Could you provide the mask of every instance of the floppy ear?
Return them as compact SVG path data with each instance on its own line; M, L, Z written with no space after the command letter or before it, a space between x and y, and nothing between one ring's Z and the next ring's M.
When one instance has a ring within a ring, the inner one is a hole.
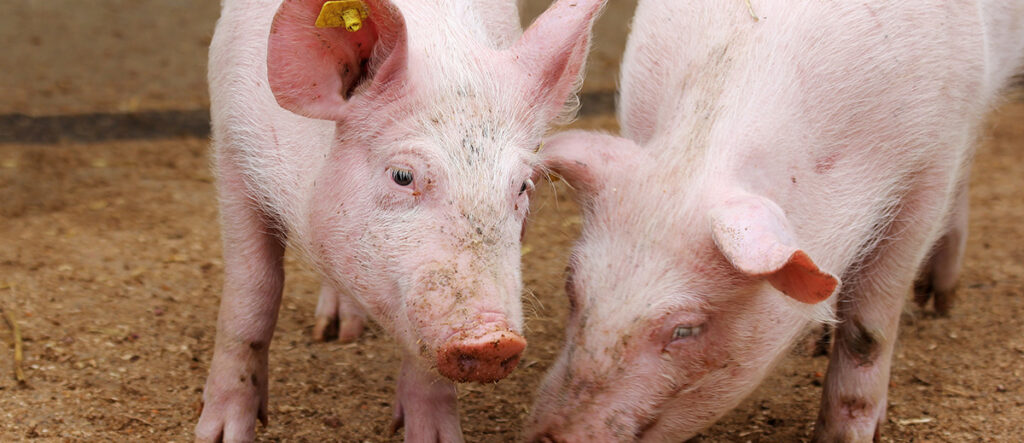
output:
M709 214L714 242L736 269L749 276L765 278L772 286L787 295L803 303L814 304L828 299L839 285L839 279L818 267L804 251L798 248L781 209L773 201L758 196L745 195L729 199L712 209Z
M611 135L581 130L574 130L560 133L546 139L539 154L545 167L561 176L574 188L583 193L598 193L613 174L631 174L632 165L640 154L640 148L628 139Z
M551 7L538 17L511 49L517 62L535 82L536 101L540 104L539 109L545 121L553 119L564 111L566 102L579 87L590 43L592 25L607 0L557 0Z
M372 81L374 86L396 80L405 73L405 26L402 16L389 0L371 0L336 2L321 0L285 0L280 6L274 18L268 42L268 78L270 86L280 106L301 115L317 119L338 120L342 114L342 109L355 88L365 81ZM341 13L360 14L359 26L346 26L340 17ZM376 66L376 73L367 71Z

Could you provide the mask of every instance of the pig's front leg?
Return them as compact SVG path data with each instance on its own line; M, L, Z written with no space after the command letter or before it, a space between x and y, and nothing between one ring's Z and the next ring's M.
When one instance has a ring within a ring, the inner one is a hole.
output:
M415 356L406 356L403 363L397 389L397 399L394 412L393 431L405 426L405 443L463 442L463 438L458 415L456 386L451 381L421 367L415 360Z
M283 279L282 259L284 251L281 243L241 192L241 182L235 177L222 175L220 183L224 244L225 282L218 317L216 341L210 371L203 393L203 410L196 428L196 441L252 441L255 436L255 420L267 423L268 353L280 303Z
M915 286L915 300L920 307L925 307L930 298L934 301L934 307L937 313L944 316L949 314L954 301L956 288L959 279L967 236L967 230L969 210L968 185L966 179L960 187L947 231L940 239L922 270Z
M813 442L864 442L879 441L881 424L886 415L887 388L901 305L897 300L887 300L884 306L880 303L866 303L862 300L850 300L875 294L844 292L844 294L856 294L846 301L840 301L840 324L836 327L820 412L814 431Z
M315 323L312 335L314 341L322 342L336 338L342 343L348 343L357 339L361 334L364 328L367 315L360 305L351 297L339 290L326 283L322 284L315 315Z
M851 276L842 290L838 305L839 322L835 330L820 412L815 426L813 442L862 442L879 441L881 427L886 415L888 386L893 352L903 305L913 286L916 269L914 265L923 261L934 241L935 225L924 221L942 219L943 205L934 203L948 198L939 186L913 192L904 198L902 208L886 231L879 233L885 240L864 259L865 265L856 275Z

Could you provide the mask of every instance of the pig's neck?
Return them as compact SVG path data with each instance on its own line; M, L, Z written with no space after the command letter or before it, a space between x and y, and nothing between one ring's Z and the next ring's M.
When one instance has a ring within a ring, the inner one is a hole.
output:
M738 383L724 390L732 407L751 394L772 371L806 335L811 326L817 323L809 318L803 306L797 306L780 293L773 290L767 284L751 295L752 299L746 302L745 308L735 311L729 311L725 314L734 317L725 319L723 323L734 325L735 330L742 334L725 344L729 349L729 370L741 376L734 378Z

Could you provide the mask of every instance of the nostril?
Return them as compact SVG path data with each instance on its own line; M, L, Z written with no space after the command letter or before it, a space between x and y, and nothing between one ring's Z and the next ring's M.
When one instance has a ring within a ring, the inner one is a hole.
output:
M477 359L470 355L460 354L457 359L459 368L460 371L464 373L470 373L476 370L478 365Z
M515 355L510 357L504 360L502 360L500 364L503 369L510 371L516 367L520 357L519 353Z
M550 432L546 432L535 439L533 443L560 443Z

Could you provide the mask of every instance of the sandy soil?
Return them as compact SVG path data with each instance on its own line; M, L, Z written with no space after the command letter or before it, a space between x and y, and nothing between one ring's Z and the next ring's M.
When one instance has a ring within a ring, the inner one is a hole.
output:
M52 142L17 140L0 143L0 308L14 316L22 330L27 384L14 382L12 332L0 321L0 442L32 439L86 441L189 441L211 354L222 270L216 206L205 137L168 137L166 130L157 136L89 137ZM1016 100L994 112L978 155L972 182L971 230L959 302L949 319L915 307L906 308L890 390L889 418L883 441L1018 441L1024 433L1024 240L1024 192L1024 101ZM217 9L196 1L167 9L164 2L142 2L128 19L120 15L135 2L110 1L75 24L75 15L56 7L54 22L40 19L43 2L25 2L0 18L0 40L11 44L2 65L20 67L0 72L0 114L58 115L72 113L202 109L206 102L202 70L209 30ZM258 431L265 441L398 441L387 433L399 360L391 338L373 328L355 344L313 344L309 339L317 288L314 275L289 256L284 303L271 354L271 425ZM561 287L568 248L578 230L579 218L570 191L559 184L539 187L524 247L524 280L533 295L525 298L529 346L518 370L498 384L460 386L460 407L467 441L514 441L527 414L533 391L560 346L567 309ZM801 441L810 437L827 360L799 347L749 400L701 436L702 441ZM120 77L118 67L89 69L68 64L41 75L61 55L85 66L98 66L96 57L115 57L122 66L136 66L137 76ZM577 127L614 129L614 121L606 115L578 121ZM588 91L602 91L615 77L608 73L588 85ZM80 36L95 34L93 54L64 48L89 46ZM63 38L44 31L52 23L69 26ZM601 63L615 64L606 48L597 52Z
M15 113L43 115L116 111L120 112L204 108L209 104L206 87L206 56L215 21L219 14L219 2L208 0L107 0L89 3L85 9L77 0L13 0L12 4L4 4L4 14L0 14L0 84L0 114ZM636 0L614 0L596 27L596 45L588 66L586 91L610 91L616 87L618 60L624 47L624 39ZM522 0L522 21L527 24L550 4L550 0Z

